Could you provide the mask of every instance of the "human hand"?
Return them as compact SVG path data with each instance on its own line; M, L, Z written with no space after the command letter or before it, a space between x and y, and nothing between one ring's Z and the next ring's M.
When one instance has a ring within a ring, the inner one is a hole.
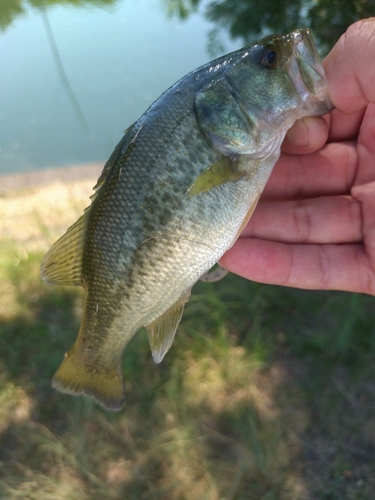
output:
M283 145L282 152L252 218L235 244L222 258L220 263L231 271L254 281L308 289L330 289L360 292L375 295L375 17L354 23L337 43L323 63L328 81L329 97L336 109L324 117L309 117L297 122L288 133Z

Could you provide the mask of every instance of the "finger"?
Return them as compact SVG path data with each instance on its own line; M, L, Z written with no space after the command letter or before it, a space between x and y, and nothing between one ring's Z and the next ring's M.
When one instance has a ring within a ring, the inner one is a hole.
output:
M329 195L349 194L353 182L356 174L357 162L357 155L355 143L339 143L337 144L328 144L318 151L307 155L291 155L282 153L266 185L262 199L281 200Z
M220 260L220 264L228 270L246 278L258 282L307 289L324 289L353 291L375 295L374 281L370 279L370 274L367 256L361 244L335 245L291 245L247 238L240 238L235 244Z
M288 131L282 146L282 151L291 154L307 154L316 151L322 147L327 140L329 127L328 126L327 120L322 117L304 117L303 119L297 120L293 126Z
M353 193L353 197L361 204L362 218L362 225L363 239L365 246L366 253L369 263L369 267L366 271L366 276L369 281L374 280L374 277L370 274L370 269L375 269L375 190L375 181L367 184L354 187L352 191ZM375 287L375 283L373 283L374 289Z
M355 112L363 108L370 102L375 102L375 66L373 62L375 59L375 18L372 18L359 21L350 26L346 32L339 40L325 59L323 63L328 82L328 91L330 99L334 106L340 111L347 114Z
M358 201L349 196L335 196L333 197L322 197L304 200L280 202L266 202L260 203L250 221L240 236L289 243L339 243L362 242L361 207Z
M358 168L356 177L354 181L355 185L364 185L375 180L375 105L370 103L367 107L363 120L359 136L358 137Z
M329 142L340 141L345 141L356 140L358 136L359 131L366 108L363 108L350 114L346 114L337 110L333 110L330 115L330 127L328 139Z

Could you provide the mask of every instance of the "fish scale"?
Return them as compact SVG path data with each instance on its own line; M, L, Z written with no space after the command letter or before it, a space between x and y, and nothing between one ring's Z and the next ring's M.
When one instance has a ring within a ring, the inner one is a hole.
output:
M141 327L146 326L154 361L160 362L171 345L192 287L220 258L234 242L251 216L279 154L283 138L296 119L309 115L321 115L333 109L327 97L324 73L312 38L308 30L297 30L287 35L273 35L198 68L167 90L125 134L108 161L97 183L91 205L84 214L50 250L42 263L42 276L46 283L83 285L87 293L83 317L77 341L66 354L53 380L53 386L64 392L90 395L107 408L118 409L124 404L125 394L121 363L123 349Z

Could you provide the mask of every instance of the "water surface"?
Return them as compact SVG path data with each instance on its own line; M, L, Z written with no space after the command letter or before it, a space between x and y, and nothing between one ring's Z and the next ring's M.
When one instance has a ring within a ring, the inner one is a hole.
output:
M322 52L326 52L351 22L375 12L375 0L333 1L270 0L262 6L256 0L84 0L9 0L0 3L0 174L20 172L72 165L105 162L126 129L139 117L160 94L185 74L215 57L238 48L252 40L273 32L285 33L302 26L311 26Z
M121 0L110 6L96 6L87 4L79 8L67 4L57 5L44 10L25 5L25 13L16 19L0 35L0 174L106 160L121 137L124 130L134 122L162 92L184 75L210 59L207 49L207 36L211 24L197 13L185 21L167 16L165 6L157 1L143 0ZM227 39L226 48L232 51L237 45Z

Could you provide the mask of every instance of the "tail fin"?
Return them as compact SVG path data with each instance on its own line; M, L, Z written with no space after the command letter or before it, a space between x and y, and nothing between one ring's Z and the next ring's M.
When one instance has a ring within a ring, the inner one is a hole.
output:
M108 370L101 367L94 367L85 365L77 354L75 344L66 355L54 377L52 383L53 387L64 393L75 394L85 394L93 397L102 405L108 409L113 410L117 410L121 409L125 402L125 390L122 371L120 365L114 369Z

